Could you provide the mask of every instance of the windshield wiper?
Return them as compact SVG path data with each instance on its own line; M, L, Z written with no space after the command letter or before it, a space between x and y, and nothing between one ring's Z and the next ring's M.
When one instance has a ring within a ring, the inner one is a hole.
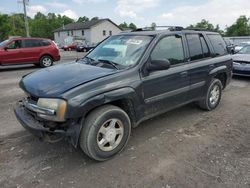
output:
M118 64L109 60L102 59L98 59L98 61L112 65L115 69L119 70L119 68L117 66Z
M88 60L88 64L92 64L90 63L97 61L87 56L86 56L82 59L87 59Z

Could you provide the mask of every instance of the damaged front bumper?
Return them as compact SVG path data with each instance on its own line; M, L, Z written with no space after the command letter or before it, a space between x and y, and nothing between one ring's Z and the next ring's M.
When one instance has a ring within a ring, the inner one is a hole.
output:
M17 118L23 127L34 135L45 141L51 142L55 142L59 141L63 139L66 139L70 141L74 147L77 147L79 137L81 129L81 124L82 123L77 120L68 120L61 128L60 123L57 127L52 127L46 126L46 123L50 124L49 123L45 121L41 121L36 119L36 115L28 110L24 105L22 101L19 101L14 108L14 111Z

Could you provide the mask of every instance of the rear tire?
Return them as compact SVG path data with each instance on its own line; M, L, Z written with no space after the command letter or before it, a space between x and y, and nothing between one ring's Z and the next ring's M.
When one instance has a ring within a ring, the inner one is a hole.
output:
M216 108L219 104L221 99L222 93L222 89L223 87L221 81L218 79L213 79L210 84L206 94L205 98L198 103L200 108L204 110L210 111Z
M89 114L84 122L79 141L81 149L91 158L98 161L104 161L109 159L118 153L121 152L126 145L129 139L131 130L131 125L130 120L127 114L123 110L118 107L111 105L105 105L98 108L94 110Z
M43 68L52 66L53 65L53 61L52 57L46 55L41 57L39 63L41 68L42 67Z

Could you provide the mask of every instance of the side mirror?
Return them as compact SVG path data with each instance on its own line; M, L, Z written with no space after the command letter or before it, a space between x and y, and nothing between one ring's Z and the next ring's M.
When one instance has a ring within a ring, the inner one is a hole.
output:
M147 68L147 69L149 72L152 71L162 70L166 70L170 68L170 61L167 59L161 59L157 60L152 60L148 63Z
M8 47L4 47L4 50L7 51L8 49Z

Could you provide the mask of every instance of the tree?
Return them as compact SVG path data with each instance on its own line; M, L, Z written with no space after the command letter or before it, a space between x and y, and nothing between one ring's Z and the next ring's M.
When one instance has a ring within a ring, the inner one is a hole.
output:
M34 16L34 19L30 20L30 26L31 36L34 37L43 37L53 39L53 30L54 30L67 24L75 22L72 19L66 16L57 15L53 13L48 13L47 16L39 12Z
M10 29L11 31L11 26L8 15L6 14L0 14L0 27L1 25L0 30L0 40L3 40L7 38L9 34Z
M136 30L137 28L137 27L134 23L130 23L128 27L133 30Z
M89 18L85 16L81 17L79 17L77 21L78 22L84 22L89 21ZM92 19L93 19L93 18L92 17Z
M202 19L201 22L199 22L193 25L192 24L186 28L191 29L196 28L205 29L211 31L219 32L220 34L224 34L224 33L220 28L218 24L215 26L208 21L204 19Z
M92 21L95 20L99 20L99 17L94 17L90 20Z
M156 25L157 27L156 23L153 22L151 25L152 30L156 30Z
M226 28L226 35L229 36L249 36L250 34L250 19L245 16L240 16L236 21L235 23L230 26Z
M125 22L122 23L118 26L124 30L127 30L129 28L127 23Z
M125 22L122 23L118 26L124 30L136 30L137 28L137 26L133 23L128 24Z

